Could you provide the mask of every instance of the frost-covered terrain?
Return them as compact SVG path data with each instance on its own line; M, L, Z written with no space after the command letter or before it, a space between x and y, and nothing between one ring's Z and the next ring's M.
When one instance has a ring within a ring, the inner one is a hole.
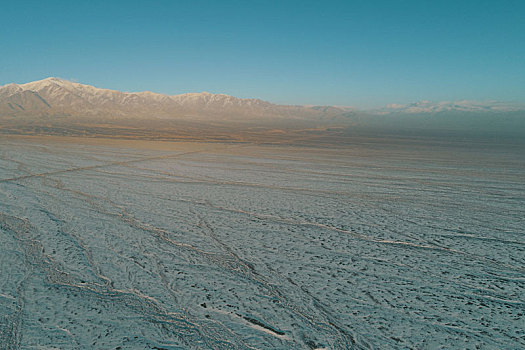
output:
M1 349L278 349L421 348L516 349L525 347L524 317L525 309L525 156L521 147L362 140L337 148L250 145L246 144L115 142L3 137L0 141L0 343Z

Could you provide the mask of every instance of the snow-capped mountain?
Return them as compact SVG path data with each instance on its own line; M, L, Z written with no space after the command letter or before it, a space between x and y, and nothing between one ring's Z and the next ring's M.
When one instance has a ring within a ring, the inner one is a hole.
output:
M376 111L382 114L389 113L405 113L409 114L426 113L459 112L512 112L525 109L525 105L515 104L497 101L479 101L462 100L458 101L445 101L441 102L421 101L408 104L391 104Z
M259 118L323 119L336 117L349 112L349 108L325 107L321 108L315 107L277 105L258 99L243 99L222 94L200 93L189 93L171 96L149 92L123 92L99 88L56 78L48 78L43 80L22 84L10 84L0 87L0 115L5 116L73 116L78 117L89 116L117 118L121 117L144 118L181 118L188 117L194 119L211 118L215 120L230 119L241 120Z
M243 99L223 94L199 93L189 93L177 95L167 95L150 92L126 92L97 88L92 86L51 77L43 80L22 84L8 84L0 87L0 116L56 116L128 118L190 118L194 120L208 119L219 120L233 120L270 119L276 118L308 120L335 121L349 120L357 113L372 115L404 114L408 115L425 114L485 112L494 113L505 113L525 110L525 105L504 103L496 101L471 101L465 100L450 102L441 102L421 101L403 105L391 104L383 108L361 111L349 107L276 105L259 99Z
M123 92L99 88L56 78L46 79L24 84L8 84L0 87L0 133L59 134L73 134L78 135L91 134L120 135L124 133L130 137L146 133L154 138L161 134L171 138L175 133L188 138L203 134L212 135L218 139L229 139L233 131L244 128L242 133L237 132L237 139L244 139L262 130L280 132L284 130L302 130L308 133L336 132L397 133L422 134L426 133L459 134L476 133L480 134L525 135L525 106L494 101L483 102L471 101L439 102L422 101L404 105L392 104L380 109L366 110L357 110L349 107L276 105L259 99L244 99L222 94L200 93L189 93L178 95L167 95L150 92Z

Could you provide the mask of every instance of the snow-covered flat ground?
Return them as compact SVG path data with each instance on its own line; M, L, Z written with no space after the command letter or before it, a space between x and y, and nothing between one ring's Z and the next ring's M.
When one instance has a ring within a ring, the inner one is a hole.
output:
M0 143L0 349L282 349L416 348L525 349L525 156L519 147L394 141L388 140L358 141L336 148L204 143L159 143L2 137Z

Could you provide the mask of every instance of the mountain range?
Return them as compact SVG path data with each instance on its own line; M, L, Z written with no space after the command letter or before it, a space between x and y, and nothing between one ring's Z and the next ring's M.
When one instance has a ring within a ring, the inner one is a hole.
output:
M167 95L150 92L123 92L98 88L57 78L52 77L24 84L8 84L0 87L0 115L5 116L30 115L40 115L128 117L178 118L186 117L195 118L212 117L222 119L284 118L301 119L329 118L352 115L358 110L350 107L324 106L278 105L255 98L245 99L222 94L212 94L207 92ZM442 102L421 101L403 105L399 104L390 104L383 108L364 110L359 112L379 115L401 113L413 114L421 113L462 112L509 112L525 110L525 105L507 103L495 101L464 101Z
M193 120L209 119L220 120L245 120L281 118L292 119L321 119L339 117L352 112L351 108L333 107L329 106L317 107L282 105L277 105L258 99L243 99L223 94L199 93L189 93L177 95L167 95L150 92L123 92L99 88L56 78L48 78L43 80L22 84L10 84L0 87L0 116L61 116L84 117L129 118L153 118L157 119L174 118L189 118Z
M525 138L525 105L505 103L496 101L466 101L441 102L421 101L403 105L393 104L380 108L364 110L349 107L321 106L280 105L253 98L248 99L204 92L175 95L167 95L150 92L126 92L104 89L52 77L24 84L8 84L0 87L0 133L84 135L126 135L130 137L167 138L205 138L243 140L257 134L262 140L270 135L333 134L335 129L340 134L364 131L368 133L406 133L416 135L428 133L455 134L459 135L468 133L510 135Z

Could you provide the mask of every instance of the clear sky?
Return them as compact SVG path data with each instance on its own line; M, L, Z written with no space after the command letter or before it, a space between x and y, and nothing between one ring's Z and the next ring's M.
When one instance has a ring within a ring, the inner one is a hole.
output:
M218 1L187 0L179 1L40 0L36 1L2 1L0 8L0 84L27 82L55 76L101 87L126 91L152 91L170 94L206 91L244 97L256 97L278 103L299 104L326 104L368 107L422 100L493 99L506 101L525 102L525 1L442 0L426 1L385 0L381 1L274 1L270 0Z

